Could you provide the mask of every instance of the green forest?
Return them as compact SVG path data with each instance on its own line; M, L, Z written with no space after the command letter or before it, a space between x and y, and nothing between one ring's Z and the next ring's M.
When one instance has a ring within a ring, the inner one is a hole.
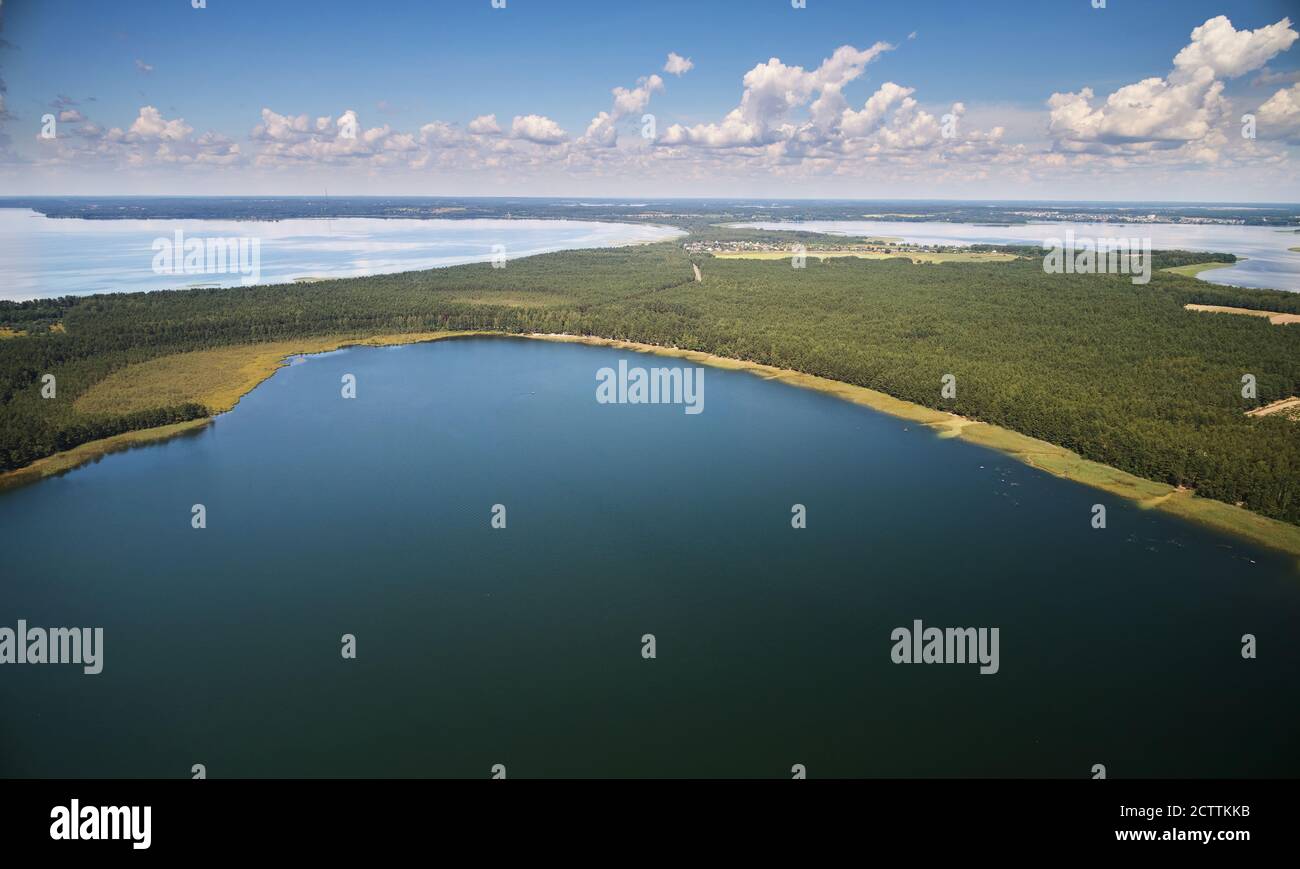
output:
M77 414L72 402L90 386L122 366L177 352L306 336L355 336L454 329L583 334L687 348L789 368L879 390L909 401L990 422L1069 448L1091 459L1290 522L1300 524L1300 443L1295 422L1278 417L1245 417L1244 411L1296 393L1300 375L1300 326L1276 326L1261 318L1185 311L1190 302L1300 313L1300 294L1223 287L1159 270L1144 287L1123 276L1044 274L1038 251L1012 262L911 264L908 260L810 259L802 270L782 261L719 259L682 250L681 240L637 247L564 252L511 261L503 270L480 264L418 272L299 284L105 295L0 304L0 324L26 334L0 340L0 470L19 468L41 457L111 434L204 416L208 409L192 403L118 417ZM1156 256L1156 268L1223 257L1172 252ZM55 374L57 398L41 399L41 376ZM957 398L941 399L941 378L956 375ZM1242 374L1256 377L1258 398L1241 397ZM693 280L692 260L702 269L703 282Z

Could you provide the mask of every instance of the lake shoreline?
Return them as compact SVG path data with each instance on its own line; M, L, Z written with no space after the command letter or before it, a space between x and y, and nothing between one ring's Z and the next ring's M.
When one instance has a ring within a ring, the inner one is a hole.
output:
M1107 492L1133 502L1143 509L1156 509L1266 548L1297 557L1296 567L1300 570L1300 528L1220 501L1196 497L1192 491L1153 481L1086 459L1062 447L999 426L895 398L886 393L798 371L686 349L595 336L467 330L461 331L330 337L274 342L275 348L244 345L254 356L241 371L244 380L209 406L213 416L156 428L144 429L94 441L40 459L25 467L0 474L0 491L61 474L115 452L199 431L236 406L240 398L288 364L291 357L323 353L356 346L392 346L471 337L516 338L609 347L679 359L723 369L745 371L760 377L819 392L931 428L941 438L958 438L996 451L1049 474Z
M1235 266L1237 262L1204 262L1181 266L1166 267L1163 271L1190 277L1196 277L1201 273L1207 271ZM1237 261L1245 261L1247 257L1239 257Z

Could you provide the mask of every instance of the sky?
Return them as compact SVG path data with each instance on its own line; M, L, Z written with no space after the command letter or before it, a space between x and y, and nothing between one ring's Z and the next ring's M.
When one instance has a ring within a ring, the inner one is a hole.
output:
M0 195L321 195L743 196L757 198L938 198L1297 202L1300 195L1300 0L688 0L387 0L371 3L292 0L0 0Z

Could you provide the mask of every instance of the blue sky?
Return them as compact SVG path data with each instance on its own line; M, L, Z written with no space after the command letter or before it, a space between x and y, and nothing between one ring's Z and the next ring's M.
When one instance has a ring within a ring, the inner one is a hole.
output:
M63 0L2 0L5 159L0 174L12 193L318 193L455 193L916 196L1296 199L1300 90L1295 90L1300 53L1280 23L1300 10L1294 0L1110 0L1099 10L1088 0L1021 2L814 0L795 10L789 1L509 0L503 10L484 0L392 0L383 3L214 0L195 10L188 0L116 3ZM1156 128L1104 108L1113 92L1155 78L1166 84L1137 92L1161 118ZM776 107L760 92L732 126L724 119L741 104L747 72L777 57L766 86L799 91ZM1189 84L1196 70L1173 64L1197 27L1227 17L1202 39L1212 79ZM864 52L882 43L886 48L850 61L851 73L799 78L791 69L814 73L842 45ZM859 111L889 82L887 112L839 124L842 110ZM338 119L352 111L362 144L337 148ZM815 125L808 116L828 80L837 101ZM1255 139L1242 139L1240 116L1266 107ZM469 122L489 114L499 131L467 137ZM692 62L680 76L663 70L670 51ZM640 87L622 111L614 107L611 89ZM38 136L48 112L60 119L54 140ZM1048 100L1088 89L1092 99L1061 99L1055 118ZM655 115L655 139L640 136L644 113ZM263 110L308 124L268 124ZM956 135L940 135L946 115L956 117ZM605 127L587 130L601 111L612 116Z

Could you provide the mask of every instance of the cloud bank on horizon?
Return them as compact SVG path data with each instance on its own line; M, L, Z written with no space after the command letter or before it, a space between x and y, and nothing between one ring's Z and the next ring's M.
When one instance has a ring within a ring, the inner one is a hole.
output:
M490 110L461 120L433 119L403 128L385 123L367 125L360 109L342 105L336 114L314 115L268 99L244 133L198 128L182 110L142 104L131 119L98 118L92 106L59 94L45 95L42 125L5 110L6 89L0 79L0 177L26 181L27 192L76 193L75 180L93 176L156 182L149 191L191 192L200 181L220 178L231 193L276 186L276 179L312 179L336 186L425 193L478 191L440 187L450 178L471 186L486 179L527 192L564 192L568 184L621 196L647 192L701 196L728 180L756 195L797 195L829 185L841 195L870 195L878 183L923 185L927 191L983 182L1013 198L1016 184L1055 178L1066 186L1106 179L1120 185L1156 173L1199 173L1230 182L1236 174L1275 172L1274 199L1297 193L1294 160L1300 137L1300 75L1270 70L1267 64L1291 50L1299 35L1288 17L1254 29L1239 28L1221 14L1195 27L1164 72L1099 93L1089 86L1045 95L1040 107L1015 114L1023 135L1010 137L995 108L969 113L966 100L926 104L915 86L891 80L863 87L855 100L847 94L882 58L915 44L916 30L899 41L833 47L813 69L786 63L778 56L759 61L739 78L735 106L712 117L675 118L656 115L653 103L671 89L689 90L699 58L666 50L663 63L631 82L611 83L607 105L595 107L584 129L568 130L548 113L546 93L537 93L532 111L500 117ZM1270 89L1266 97L1227 97L1226 88L1239 80ZM167 71L136 57L138 74L154 79Z

